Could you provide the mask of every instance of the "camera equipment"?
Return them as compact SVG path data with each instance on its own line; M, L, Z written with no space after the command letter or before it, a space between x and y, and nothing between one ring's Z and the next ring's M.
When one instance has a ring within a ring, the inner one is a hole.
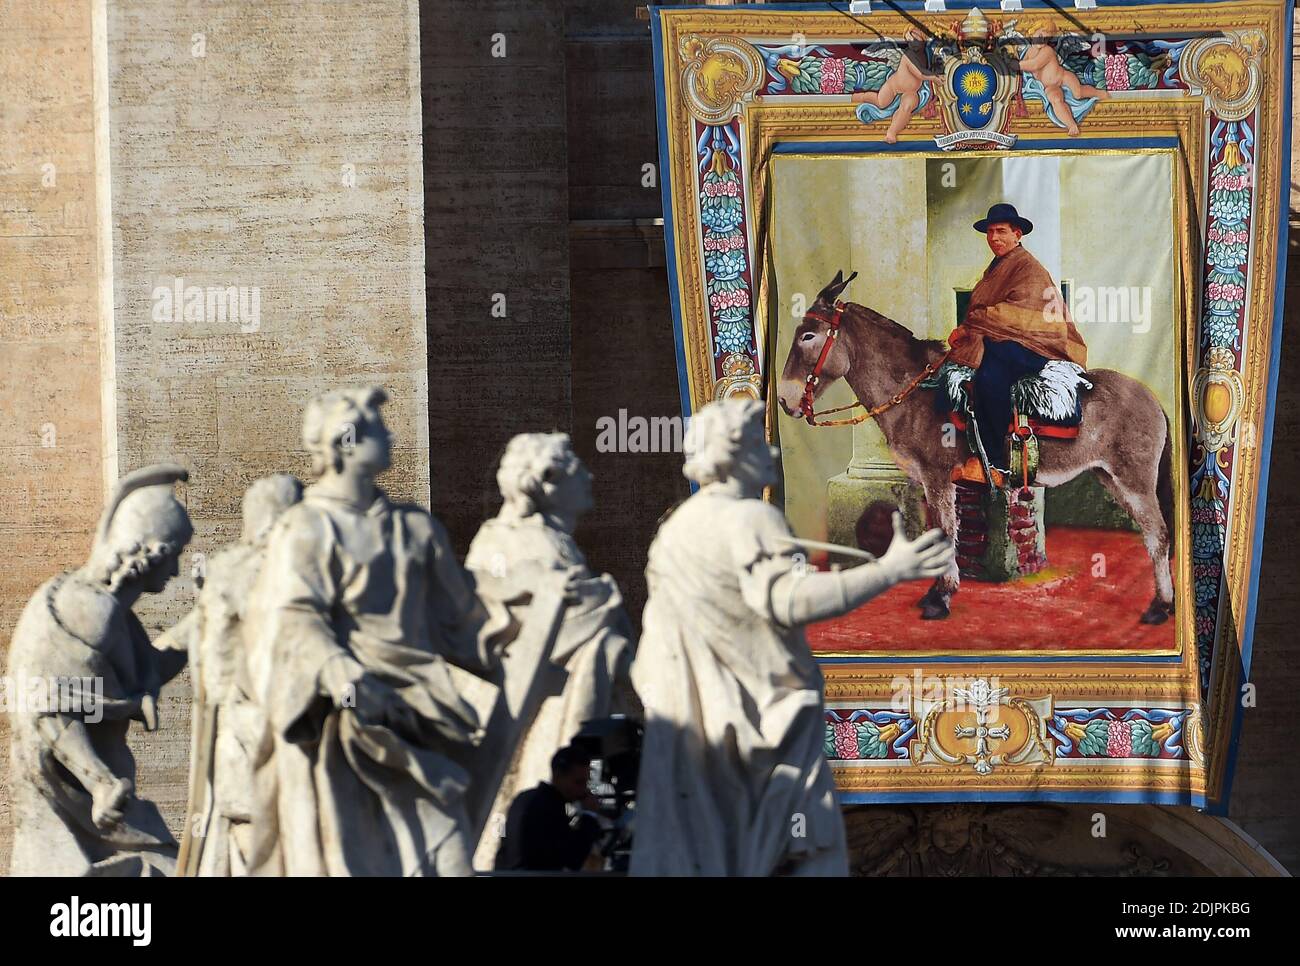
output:
M615 715L605 718L585 721L571 743L592 756L592 793L599 801L601 814L613 821L613 827L607 831L600 851L613 871L625 871L630 857L637 781L643 730L640 723L623 715Z

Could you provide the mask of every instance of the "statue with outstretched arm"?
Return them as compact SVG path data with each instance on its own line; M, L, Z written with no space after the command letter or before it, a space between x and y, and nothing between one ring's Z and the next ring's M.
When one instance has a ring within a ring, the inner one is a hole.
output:
M939 529L909 541L896 514L895 537L883 558L845 571L820 573L807 570L783 513L760 497L776 480L775 456L765 439L762 403L736 400L710 403L692 419L685 441L685 474L700 487L661 526L648 555L649 598L631 678L646 712L631 872L636 875L843 875L848 873L843 824L824 752L823 676L804 639L803 624L845 614L903 580L934 578L949 566L954 549Z

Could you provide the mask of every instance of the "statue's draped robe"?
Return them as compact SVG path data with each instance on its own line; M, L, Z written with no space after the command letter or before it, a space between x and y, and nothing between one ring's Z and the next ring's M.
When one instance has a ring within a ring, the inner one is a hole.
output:
M949 337L950 353L947 361L978 368L983 358L985 339L1016 342L1050 360L1072 361L1084 369L1088 363L1086 347L1050 274L1023 246L1017 246L1005 255L994 259L972 291L964 320Z
M464 764L481 734L484 701L473 700L475 686L490 687L460 668L488 669L500 641L512 630L507 614L486 609L454 556L444 529L421 508L391 504L382 493L365 509L307 488L303 502L287 510L273 530L245 632L254 686L273 733L274 753L258 772L254 822L254 873L300 875L412 875L470 871L464 801L468 775ZM394 689L411 713L412 727L399 731L381 721L367 720L355 707L336 708L321 686L321 673L326 663L347 653Z
M513 768L502 783L493 811L503 816L516 794L550 779L550 759L558 749L569 743L584 721L609 715L615 708L616 691L631 659L630 629L618 587L609 574L594 575L572 535L548 524L539 513L519 519L494 518L483 524L471 545L465 563L474 575L481 593L508 606L517 625L525 625L534 590L548 579L553 581L572 568L581 568L583 574L571 584L574 598L566 607L549 660L558 673L546 673L550 669L519 666L508 652L504 662L505 675L542 675L543 702L534 719L524 725ZM503 823L489 823L475 859L480 868L491 868Z
M15 687L34 678L55 677L70 685L84 678L101 678L103 691L100 700L87 688L82 699L83 712L29 711L11 713L10 783L15 826L10 872L14 875L69 875L124 876L170 874L175 868L176 844L154 803L131 796L120 823L104 832L92 823L90 790L57 759L38 725L41 717L82 720L95 753L115 776L135 782L135 762L126 740L131 719L141 720L141 701L147 695L155 700L163 682L159 656L138 619L104 588L73 572L42 584L26 606L13 633L6 673Z
M194 608L180 623L161 638L157 645L186 650L193 689L190 794L182 841L181 874L208 876L242 875L247 871L251 845L252 784L255 766L269 755L271 742L264 715L254 698L241 631L250 596L263 562L263 549L238 543L214 554L209 562L203 587Z
M650 549L647 571L649 594L632 677L646 714L631 873L638 875L768 875L781 870L807 874L846 875L847 865L843 824L824 750L823 681L800 628L783 627L772 612L770 593L773 582L796 566L788 525L779 510L758 500L738 499L705 486L678 508L660 529Z

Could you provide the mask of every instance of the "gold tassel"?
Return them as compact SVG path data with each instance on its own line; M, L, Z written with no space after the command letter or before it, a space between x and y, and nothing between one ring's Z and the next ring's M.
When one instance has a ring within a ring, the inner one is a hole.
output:
M713 173L718 176L725 174L727 170L727 165L725 152L721 149L715 148L712 155L711 166Z

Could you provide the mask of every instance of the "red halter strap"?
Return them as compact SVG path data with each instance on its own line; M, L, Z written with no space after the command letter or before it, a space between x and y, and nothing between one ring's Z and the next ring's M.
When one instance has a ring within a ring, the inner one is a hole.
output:
M827 358L839 333L846 304L837 300L834 312L829 318L812 310L804 316L828 324L829 330L816 363L806 380L799 411L808 424L816 427L854 425L882 414L903 401L927 378L935 373L947 359L951 352L947 352L936 362L930 363L902 389L885 402L868 410L857 399L851 404L817 412L814 409L814 395ZM819 417L860 407L865 408L864 412L856 416L838 419L817 421Z
M813 311L807 312L804 316L828 324L829 330L816 363L807 377L800 405L800 413L810 425L814 425L814 402L815 388L819 383L821 374L829 354L838 335L845 306L843 302L837 300L833 314L828 318Z

